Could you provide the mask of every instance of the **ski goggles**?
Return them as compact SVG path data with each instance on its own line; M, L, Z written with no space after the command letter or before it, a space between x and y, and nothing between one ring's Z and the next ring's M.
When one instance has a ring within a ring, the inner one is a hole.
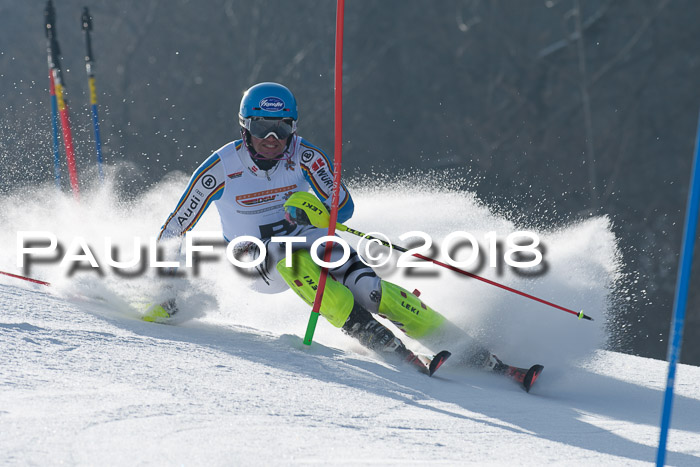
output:
M264 139L271 135L280 140L286 139L296 131L296 121L288 118L278 119L253 118L245 119L244 126L255 138Z

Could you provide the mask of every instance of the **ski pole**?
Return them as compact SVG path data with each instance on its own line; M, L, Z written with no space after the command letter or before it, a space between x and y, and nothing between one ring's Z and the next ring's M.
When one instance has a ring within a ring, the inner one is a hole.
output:
M100 181L104 180L102 152L97 104L97 96L93 66L94 59L92 51L90 31L92 31L92 18L89 13L88 7L84 7L82 15L82 29L84 33L86 44L86 50L85 61L88 80L90 100L91 107L97 157L97 161Z
M48 282L30 278L25 276L16 275L11 273L0 271L0 274L26 281L46 286L52 285Z
M593 321L593 319L582 312L584 311L577 312L518 290L480 276L434 259L414 252L412 256L423 260L428 261L453 271L484 282L522 296L577 316L580 319L584 319ZM344 231L357 236L371 240L379 241L383 245L389 248L393 248L405 253L410 251L398 245L393 245L381 239L356 230L339 223L336 224L337 230Z
M75 199L79 199L79 192L78 179L75 160L73 140L71 131L68 107L64 94L63 87L63 80L59 57L60 55L60 50L56 36L55 19L55 10L53 6L52 0L48 0L45 10L45 22L49 69L53 79L54 89L63 132L63 137L71 185Z
M306 192L295 192L284 204L285 209L289 215L289 220L302 219L296 212L297 209L303 211L306 218L300 221L319 228L330 228L330 217L324 205L313 194ZM578 312L561 306L496 282L450 265L414 252L412 256L428 261L445 268L492 285L574 315L581 319L594 320L582 312ZM408 254L408 250L346 226L340 223L335 223L336 229L367 239L377 241L389 248L394 248Z

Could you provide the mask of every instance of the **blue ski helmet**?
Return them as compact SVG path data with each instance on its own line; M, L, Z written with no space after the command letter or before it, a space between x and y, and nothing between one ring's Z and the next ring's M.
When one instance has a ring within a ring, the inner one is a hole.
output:
M240 104L239 117L239 123L245 129L250 130L251 120L266 119L290 119L292 124L293 131L296 131L296 121L298 117L296 99L289 89L281 84L269 82L264 82L255 85L248 89L244 94Z

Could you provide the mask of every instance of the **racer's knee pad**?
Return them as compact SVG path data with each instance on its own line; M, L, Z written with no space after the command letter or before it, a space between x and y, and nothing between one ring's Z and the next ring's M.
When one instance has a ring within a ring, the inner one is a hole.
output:
M381 285L382 293L378 311L379 315L389 319L409 336L415 338L419 338L429 336L439 329L446 320L442 315L426 305L415 295L395 284L382 280Z
M320 275L320 267L314 263L308 251L304 250L298 250L292 254L292 267L287 267L285 263L286 259L282 259L277 263L276 268L282 277L292 290L308 304L313 306ZM352 292L343 285L329 277L326 283L320 308L320 312L334 327L342 327L347 320L353 308L354 300Z

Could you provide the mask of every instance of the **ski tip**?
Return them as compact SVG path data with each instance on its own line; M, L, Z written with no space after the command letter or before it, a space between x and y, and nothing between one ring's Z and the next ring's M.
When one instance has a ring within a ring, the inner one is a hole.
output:
M535 382L543 370L544 369L543 365L537 364L531 367L528 371L523 381L523 386L526 392L530 393L529 392L532 386Z
M447 351L448 350L444 350L436 354L433 358L429 365L428 370L429 376L433 375L451 355L451 352Z

